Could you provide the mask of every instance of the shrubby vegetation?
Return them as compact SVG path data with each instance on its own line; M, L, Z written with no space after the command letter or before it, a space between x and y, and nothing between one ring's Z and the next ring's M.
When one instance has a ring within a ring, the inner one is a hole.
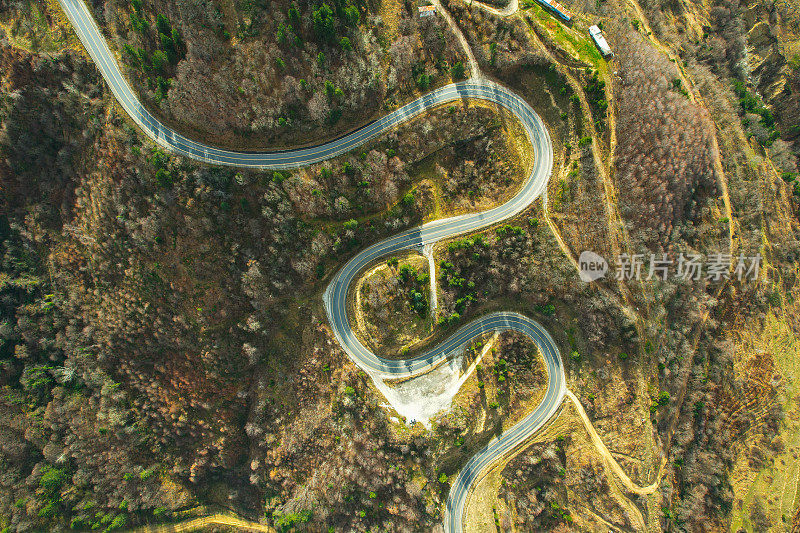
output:
M433 529L451 480L473 448L488 440L505 417L540 391L534 348L507 338L476 373L480 382L472 401L438 420L432 434L393 425L365 377L352 367L325 325L317 294L330 273L358 248L420 221L431 197L414 179L437 156L445 200L460 209L472 209L511 183L519 170L489 138L500 130L487 111L443 110L340 159L299 171L261 173L209 168L155 150L118 116L94 68L80 54L33 55L1 43L0 184L0 388L0 526L14 530L121 529L164 520L198 503L220 504L283 529ZM798 70L758 68L751 83L745 83L743 5L728 1L711 3L708 35L685 47L685 69L698 76L713 120L737 118L716 128L676 85L677 71L628 21L606 30L618 57L619 75L605 86L583 66L556 69L520 20L510 24L451 2L483 66L536 102L552 99L559 110L536 104L564 142L563 176L553 183L550 212L569 249L610 251L608 214L599 209L604 184L576 109L574 89L586 92L594 111L604 111L601 96L611 90L617 119L613 180L631 252L647 252L650 245L704 252L728 249L727 219L723 225L711 162L722 156L734 212L736 253L770 253L765 282L748 284L670 283L582 285L562 255L539 206L496 228L452 242L441 256L442 316L458 324L484 310L516 308L535 315L559 338L573 386L602 435L640 459L641 445L669 458L659 492L665 529L723 528L736 503L729 473L742 453L753 469L765 468L782 444L779 378L770 353L742 362L730 334L742 316L757 330L763 315L781 305L779 283L793 283L797 243L780 193L796 172L791 91L763 95L763 87ZM185 125L235 133L223 142L291 141L345 128L353 120L462 74L459 54L436 18L419 23L406 3L393 31L378 23L371 5L241 2L234 16L209 3L156 3L92 4L108 32L118 34L133 76L163 114ZM503 497L515 506L522 529L558 527L580 517L585 501L603 501L609 490L599 465L578 473L586 492L561 491L564 471L572 469L559 442L539 446L506 471ZM742 125L758 158L770 156L783 180L765 180L761 163L724 135ZM658 4L642 2L659 35L675 35ZM622 419L643 420L634 442L620 431ZM769 524L760 499L748 512L754 524ZM625 19L610 0L592 8ZM646 457L631 468L633 478L651 470ZM370 63L385 47L391 59L386 67ZM741 453L740 437L746 433L757 444ZM534 478L540 491L513 486ZM718 154L710 146L714 134L723 140ZM484 431L474 429L481 413L487 413ZM422 283L409 269L406 282ZM774 36L757 32L768 46Z
M408 299L408 304L410 309L422 317L426 316L429 312L429 303L427 299L429 275L426 273L419 273L417 269L405 263L398 266L398 277L400 282L406 291L406 295Z
M155 24L150 20L150 15L145 11L142 0L133 0L130 5L130 25L135 35L132 38L133 45L127 43L123 44L124 60L131 68L140 72L144 79L145 84L154 96L157 103L165 98L172 84L172 79L178 62L186 56L186 49L183 38L179 30L173 27L169 19L163 14L159 13L155 15Z
M566 439L562 438L557 441L533 445L506 466L503 472L503 480L500 487L499 496L512 509L516 511L514 520L511 513L496 518L503 528L515 527L519 530L532 531L554 530L559 525L570 525L573 521L565 488L562 481L566 464L564 445Z
M325 276L359 247L420 221L426 194L412 185L404 167L456 142L467 142L493 130L489 110L458 107L435 113L353 154L297 172L253 172L203 166L171 155L146 142L112 107L94 67L81 55L69 53L52 58L29 54L0 44L3 94L0 176L2 189L0 306L1 420L3 435L0 460L6 468L0 481L0 514L13 530L76 528L124 528L171 519L173 512L200 504L223 504L249 516L264 516L281 528L306 522L362 530L384 521L434 524L435 506L429 509L405 470L410 445L420 449L416 470L427 475L426 440L396 443L391 467L383 445L373 445L388 423L373 398L357 419L360 435L337 433L353 458L348 467L342 448L332 447L329 480L342 490L329 492L331 500L308 505L287 456L310 457L284 439L284 431L306 420L296 406L325 409L328 391L330 368L352 369L306 303L323 286ZM342 392L328 427L337 432L371 394L358 376ZM297 432L313 443L321 440L305 429ZM467 192L454 186L452 202ZM282 440L286 455L272 452Z
M209 2L176 5L162 0L146 1L110 0L94 9L106 32L118 36L119 47L137 90L148 97L149 106L177 128L208 141L234 147L265 147L319 141L364 123L369 118L411 98L421 81L433 86L446 82L463 72L458 45L447 36L450 30L439 17L418 20L415 6L405 3L390 27L377 19L377 6L362 0L329 0L325 2L285 0L269 3L248 0L239 2L224 10Z
M619 74L620 80L615 88L617 96L617 135L620 140L617 144L615 156L615 180L619 186L622 214L639 233L637 237L652 243L665 241L670 238L677 223L691 216L698 203L698 194L715 192L714 170L712 160L719 155L712 152L710 138L713 125L701 111L681 95L669 90L669 81L675 77L675 67L644 41L638 33L628 30L626 39L620 39L617 45L620 64Z

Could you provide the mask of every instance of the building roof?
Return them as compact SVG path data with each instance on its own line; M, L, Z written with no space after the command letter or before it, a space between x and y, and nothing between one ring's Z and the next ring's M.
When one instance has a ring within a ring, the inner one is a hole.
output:
M593 25L589 27L589 32L592 38L603 55L604 56L609 56L613 55L613 53L609 46L600 29L597 25Z

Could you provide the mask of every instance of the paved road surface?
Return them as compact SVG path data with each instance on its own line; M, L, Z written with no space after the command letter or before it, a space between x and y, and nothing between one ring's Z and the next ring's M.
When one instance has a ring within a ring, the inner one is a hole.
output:
M542 401L531 414L490 443L470 460L454 481L447 501L445 527L448 532L461 531L463 510L470 487L483 470L529 437L551 417L561 403L566 390L562 362L556 345L544 329L532 319L516 313L500 312L487 315L468 323L432 350L407 360L386 359L371 352L357 339L350 327L347 315L347 294L350 284L368 264L382 257L407 249L421 249L424 245L489 226L518 214L544 193L552 168L552 147L547 130L539 117L523 99L508 89L490 80L478 78L444 86L343 137L314 147L274 152L237 152L205 145L187 138L162 124L143 107L122 75L114 57L82 0L59 0L74 28L120 104L143 131L160 145L175 153L212 164L265 169L295 168L326 160L349 151L369 140L433 108L454 100L475 99L492 102L509 110L522 124L534 152L534 164L520 191L505 204L487 211L439 220L403 232L369 247L350 260L334 277L324 293L325 308L335 336L353 361L375 379L410 376L436 365L477 335L493 331L514 330L529 336L542 350L549 376L548 388Z

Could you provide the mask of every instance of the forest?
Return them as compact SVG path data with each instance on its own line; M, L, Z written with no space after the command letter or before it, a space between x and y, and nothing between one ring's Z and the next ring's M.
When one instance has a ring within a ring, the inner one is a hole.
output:
M331 161L291 171L255 171L207 166L158 149L125 115L52 1L6 0L0 8L0 531L119 529L177 522L218 510L284 531L436 531L453 478L474 452L537 404L545 378L535 347L512 335L501 335L430 430L398 419L367 377L352 364L331 333L320 296L331 276L360 249L422 222L497 205L517 189L530 162L508 115L489 107L461 101L434 111ZM568 385L592 424L636 484L655 486L646 496L625 490L597 452L572 404L565 403L553 425L501 467L484 516L500 530L594 530L606 527L676 531L797 528L800 520L767 479L796 456L797 379L790 357L796 338L800 114L800 56L796 46L797 13L778 2L568 1L578 20L568 28L526 4L518 16L503 18L457 0L444 1L485 74L525 97L548 125L556 161L546 200L495 227L441 243L434 249L439 306L423 348L487 311L515 310L533 317L552 333L565 361ZM465 76L466 56L442 17L419 18L411 1L234 1L107 0L88 3L143 103L170 126L194 138L233 149L280 148L319 142L351 130L436 87ZM610 258L621 253L763 255L764 267L758 280L609 280L581 283L572 261L586 248ZM421 319L431 311L424 268L386 257L397 308ZM605 63L580 33L599 20L616 57ZM490 340L482 337L466 347L465 358L476 357ZM376 284L371 309L385 305Z

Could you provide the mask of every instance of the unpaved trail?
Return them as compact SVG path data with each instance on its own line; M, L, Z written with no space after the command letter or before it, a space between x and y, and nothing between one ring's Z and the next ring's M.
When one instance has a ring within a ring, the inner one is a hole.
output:
M434 256L434 248L433 244L428 244L423 247L423 255L428 259L430 291L430 314L432 319L436 318L438 303L438 296L436 280L436 266Z
M546 424L560 409L566 391L574 402L596 446L606 462L630 491L637 494L651 494L657 486L637 487L627 476L602 442L576 398L566 389L563 363L557 345L545 328L533 319L515 312L498 311L476 319L460 328L444 341L428 352L403 360L382 357L365 348L353 333L347 315L347 293L352 281L373 261L396 252L420 247L487 227L520 214L546 191L553 167L553 148L546 125L524 98L502 85L483 77L468 42L447 11L436 0L432 3L453 30L468 56L472 79L438 88L376 121L341 138L313 147L271 152L235 152L196 142L163 125L143 106L124 78L115 59L91 14L82 0L58 0L117 100L132 119L154 142L177 154L210 164L259 169L292 169L327 160L347 152L420 114L449 102L470 98L492 103L513 113L524 129L534 155L533 164L521 190L503 205L485 211L437 220L409 229L366 248L344 265L329 283L323 298L328 319L335 337L352 361L371 376L377 388L389 399L384 379L412 377L435 369L469 340L490 332L514 330L530 338L540 348L548 373L548 385L544 396L534 411L490 442L469 460L453 481L445 508L444 531L460 531L464 505L470 487L483 471L512 452ZM270 527L227 514L217 513L175 524L143 527L140 531L189 531L216 525L247 531L275 531ZM515 0L506 9L498 10L484 4L477 5L492 12L514 14L518 8Z
M582 405L572 391L567 390L566 395L573 403L590 436L592 441L607 467L613 472L627 490L632 493L638 495L649 495L654 493L659 487L666 463L666 458L662 454L662 459L659 465L655 480L651 484L644 486L640 486L633 482L618 463L595 430Z
M214 526L221 526L231 528L238 531L243 531L265 533L276 533L276 530L266 525L253 522L228 514L217 513L203 517L188 519L177 523L146 526L130 530L134 533L178 533L196 531L203 529L209 529Z
M498 8L476 0L476 1L465 0L465 3L470 6L474 6L493 14L503 17L507 17L516 14L519 8L519 4L518 0L510 0L506 6L502 8Z
M729 249L732 256L736 245L734 238L736 227L729 194L726 175L722 164L717 132L718 127L714 121L702 96L693 81L683 67L682 59L672 52L671 48L660 41L653 32L648 20L637 0L628 0L645 30L645 34L655 48L667 56L671 62L675 64L678 75L688 94L690 101L702 109L706 114L709 120L714 126L711 139L713 153L712 162L714 167L717 184L720 189L720 195L723 200L725 215L728 220L729 242Z
M450 14L441 4L439 0L431 0L431 3L442 16L455 34L467 56L470 70L470 77L474 78L478 78L482 77L482 73L473 52L461 30L455 22Z

